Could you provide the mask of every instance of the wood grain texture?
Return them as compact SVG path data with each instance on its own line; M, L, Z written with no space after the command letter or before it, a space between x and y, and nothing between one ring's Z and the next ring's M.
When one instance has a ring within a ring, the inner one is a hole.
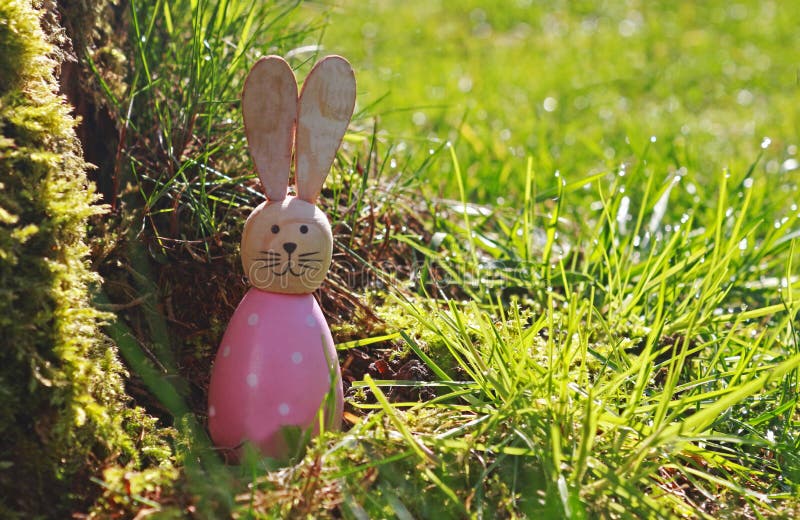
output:
M298 103L296 146L296 177L298 198L314 204L333 163L334 158L351 118L355 104L356 88L354 73L348 61L341 57L333 55L325 58L316 64L307 77L302 89Z
M296 79L292 70L286 61L277 56L269 56L261 59L253 66L245 82L242 98L242 109L246 135L251 154L268 199L276 201L283 200L286 196L291 165L294 130L297 114L298 93Z

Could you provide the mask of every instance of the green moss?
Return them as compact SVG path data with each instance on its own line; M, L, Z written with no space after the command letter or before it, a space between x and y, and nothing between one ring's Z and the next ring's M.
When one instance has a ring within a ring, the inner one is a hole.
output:
M84 508L99 490L87 477L118 463L134 469L147 462L169 464L169 447L153 433L156 425L139 411L131 408L123 387L124 372L114 347L98 333L99 322L105 317L90 305L90 287L100 280L87 266L86 221L101 210L85 175L86 166L75 133L69 106L56 94L58 55L42 29L41 18L53 15L44 8L36 10L30 1L12 0L0 3L0 338L0 439L0 517L66 517L70 512Z
M0 43L3 51L0 55L0 95L4 95L10 90L26 80L31 73L29 67L33 65L38 61L46 61L45 56L48 48L43 37L31 37L40 32L38 17L28 16L29 9L26 3L11 1L0 5ZM28 67L21 67L20 64L28 64ZM39 63L39 68L47 65Z

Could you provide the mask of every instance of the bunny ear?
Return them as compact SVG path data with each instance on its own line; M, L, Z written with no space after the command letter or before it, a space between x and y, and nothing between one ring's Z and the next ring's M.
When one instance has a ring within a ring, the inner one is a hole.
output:
M296 176L298 197L313 204L316 199L329 172L337 150L348 125L354 109L356 90L354 73L348 61L339 56L328 56L316 64L306 78L299 98L296 140Z
M297 115L297 83L291 68L283 59L277 56L269 56L261 59L253 66L245 82L242 97L242 109L246 136L251 154L268 199L273 200L283 200L286 195L291 164L293 133Z

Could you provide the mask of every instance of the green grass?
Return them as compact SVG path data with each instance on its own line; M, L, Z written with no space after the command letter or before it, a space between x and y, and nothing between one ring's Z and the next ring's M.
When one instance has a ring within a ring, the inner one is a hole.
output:
M797 39L793 37L800 7L786 2L704 2L700 4L665 2L610 2L597 7L595 2L504 2L502 7L484 0L412 2L342 1L331 12L323 43L327 51L344 53L358 64L359 104L378 103L369 113L380 117L380 127L394 143L424 150L430 139L453 141L464 166L470 198L491 203L497 196L519 202L525 182L524 169L528 157L532 158L535 171L548 175L557 169L571 181L594 171L612 171L637 156L650 136L657 137L661 152L651 159L662 175L685 166L701 197L712 198L716 189L701 182L728 165L733 170L747 168L764 136L773 138L768 160L760 166L774 173L796 148L800 126L795 109L798 91ZM457 194L448 157L436 164L439 173L425 180L451 197ZM550 187L549 176L537 181L539 188Z
M134 1L129 4L132 73L126 93L115 94L108 85L103 85L116 119L124 126L120 134L124 145L117 164L117 182L123 189L129 181L140 196L132 204L143 209L146 231L156 238L168 241L187 231L188 239L206 240L226 229L231 209L247 203L260 194L256 189L243 192L238 189L250 176L249 159L241 133L238 102L244 76L258 57L271 53L285 54L310 34L319 34L319 23L312 20L301 23L289 17L298 2L287 1L263 3L200 0L175 2L155 1ZM301 53L295 62L300 65L309 59Z
M646 245L633 245L638 232L621 233L617 218L621 194L612 187L594 234L571 243L574 252L553 263L543 263L553 242L528 262L520 262L523 253L505 229L513 225L500 209L480 223L449 223L454 244L466 244L454 265L440 253L427 252L431 265L450 263L450 272L482 273L457 282L471 287L474 300L441 305L413 300L401 307L432 335L414 350L437 345L428 362L442 382L461 380L436 402L409 405L413 414L453 421L442 430L432 424L407 440L411 458L422 442L442 463L422 459L443 481L462 476L455 498L440 484L445 511L423 515L437 518L447 510L457 517L471 495L472 511L492 512L504 501L513 515L576 518L595 516L739 515L749 508L765 513L785 498L796 507L798 456L797 379L800 355L795 324L800 307L790 258L796 257L793 244L771 226L759 234L759 219L748 212L754 186L748 189L734 219L721 212L704 227L689 218L679 228ZM714 207L726 208L732 191L722 174ZM775 265L775 284L764 279L768 259L783 258L785 263ZM525 287L532 295L529 300L504 296L511 287ZM742 240L762 236L758 252L741 249ZM470 263L477 254L486 264L503 260L503 271ZM633 220L646 223L654 209L646 207ZM467 478L477 461L487 461L475 479ZM644 195L655 202L659 190L651 182ZM513 501L514 487L522 482L526 491ZM394 412L384 403L381 412L394 419ZM413 504L413 510L422 511L431 504ZM459 370L441 370L442 364L455 365ZM647 181L633 173L629 182ZM560 206L570 205L569 193ZM498 482L492 490L490 476Z
M381 274L389 287L376 311L386 320L384 339L365 348L396 348L420 359L432 376L430 382L375 380L365 375L353 402L364 414L347 433L326 435L296 466L279 470L256 458L239 468L220 467L188 418L185 443L177 446L193 502L210 515L233 511L244 517L296 517L338 514L346 518L544 518L793 517L800 514L800 412L798 408L800 281L797 138L800 134L797 25L800 8L787 2L630 3L510 2L501 9L490 2L373 2L304 5L292 11L247 9L238 2L132 4L139 33L147 35L152 21L165 41L139 38L136 75L124 106L139 107L128 120L138 146L159 142L158 154L142 163L135 152L123 166L133 171L153 233L165 239L226 236L228 209L254 203L245 183L249 171L234 101L246 69L259 51L290 53L302 76L315 53L292 53L317 43L352 60L360 86L356 122L328 184L352 212L332 211L333 221L351 229L370 206L356 201L369 190L402 206L410 199L429 211L430 241L410 233L390 238L417 250L418 269L412 282ZM428 392L424 402L397 402L390 397L397 387ZM185 78L189 87L174 99L172 84L164 78ZM173 215L181 221L173 231L161 217ZM344 236L337 247L349 251L354 240ZM185 415L182 403L170 403L173 414ZM193 139L179 131L194 123ZM194 44L181 45L188 30Z

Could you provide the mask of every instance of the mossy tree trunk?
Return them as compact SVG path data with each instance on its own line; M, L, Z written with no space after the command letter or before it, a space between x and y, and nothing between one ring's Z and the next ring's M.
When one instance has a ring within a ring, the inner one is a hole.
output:
M100 211L94 191L86 179L86 166L74 129L76 124L64 99L58 95L57 70L64 56L54 42L65 37L55 23L55 7L52 3L27 0L3 0L0 9L0 518L68 517L70 512L84 510L100 490L88 477L115 464L138 466L142 424L153 426L139 411L131 408L123 386L123 369L115 349L99 332L100 313L90 305L90 287L98 281L87 265L86 220Z

